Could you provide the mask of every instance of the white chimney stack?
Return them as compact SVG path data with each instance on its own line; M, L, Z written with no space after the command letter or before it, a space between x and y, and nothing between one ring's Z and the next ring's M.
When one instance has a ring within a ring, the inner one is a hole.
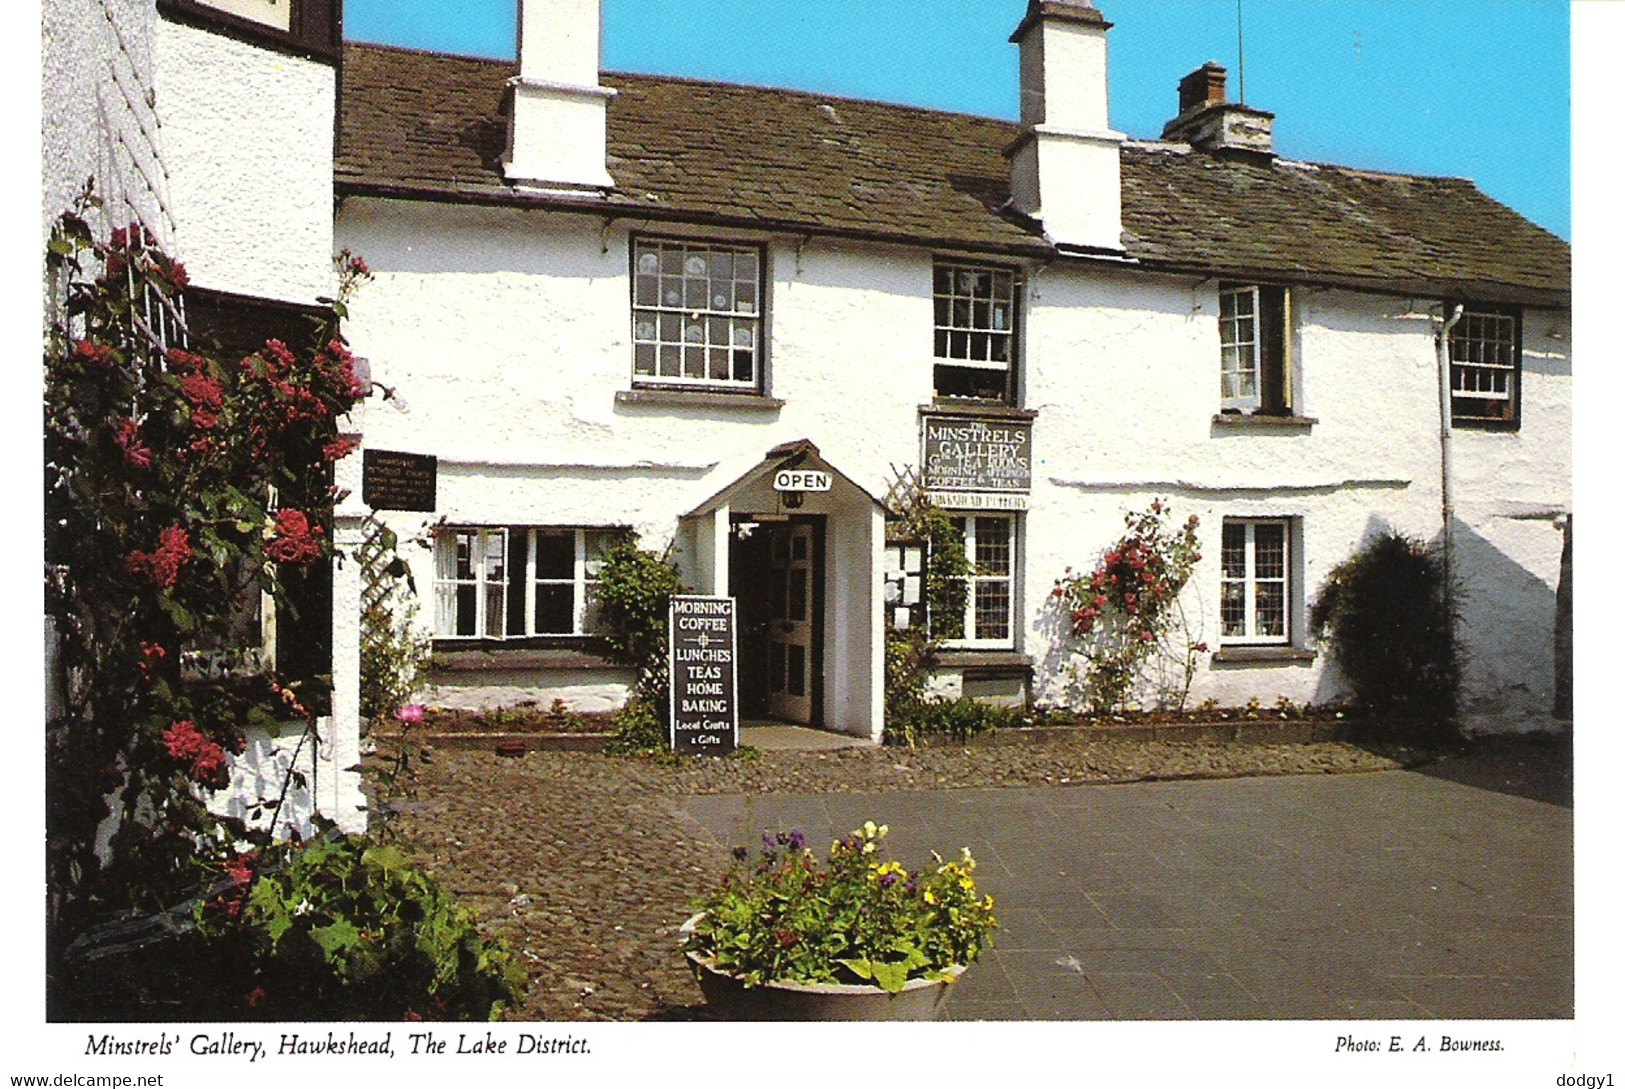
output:
M1112 24L1087 0L1029 0L1028 12L1010 39L1020 47L1021 114L1023 133L1005 152L1011 163L1012 198L1018 210L1041 220L1046 235L1059 246L1116 252L1122 251L1120 149L1125 135L1110 129L1108 105L1107 32Z
M507 149L502 160L506 179L515 186L553 190L605 190L615 185L606 168L606 122L608 101L616 92L599 84L601 14L598 0L519 0L519 76L510 81L512 96Z

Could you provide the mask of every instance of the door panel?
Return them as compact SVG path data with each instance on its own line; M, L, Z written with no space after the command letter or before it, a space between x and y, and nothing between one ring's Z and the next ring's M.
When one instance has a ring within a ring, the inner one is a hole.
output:
M771 666L769 703L771 714L804 724L811 723L813 683L813 536L812 524L795 523L783 528L776 527L770 550L769 592L772 621L769 626Z

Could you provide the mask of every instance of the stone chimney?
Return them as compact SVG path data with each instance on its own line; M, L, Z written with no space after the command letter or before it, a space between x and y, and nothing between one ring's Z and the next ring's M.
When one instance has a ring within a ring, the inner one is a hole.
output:
M1199 150L1222 155L1268 160L1274 157L1272 131L1274 114L1238 103L1227 103L1226 87L1227 75L1225 67L1210 61L1183 78L1179 84L1179 115L1165 126L1162 136L1163 141L1184 142Z
M606 118L608 101L616 92L599 84L601 10L598 0L519 0L519 75L510 81L511 107L507 147L502 163L506 180L518 187L558 191L605 190L615 185L606 168Z
M1026 14L1010 40L1020 47L1021 135L1005 152L1010 163L1013 206L1040 220L1049 239L1062 247L1118 252L1122 251L1120 151L1125 135L1112 130L1109 124L1106 35L1112 24L1087 0L1030 0Z

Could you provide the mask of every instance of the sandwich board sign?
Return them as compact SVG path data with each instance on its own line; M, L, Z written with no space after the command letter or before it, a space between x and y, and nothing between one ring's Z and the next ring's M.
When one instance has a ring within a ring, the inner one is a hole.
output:
M731 597L676 595L671 600L669 616L670 737L672 750L681 755L727 755L738 746L738 716L736 600Z

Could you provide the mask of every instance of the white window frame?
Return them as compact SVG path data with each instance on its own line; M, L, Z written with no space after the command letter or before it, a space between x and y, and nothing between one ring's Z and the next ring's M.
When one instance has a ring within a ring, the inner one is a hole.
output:
M449 640L487 640L544 637L575 637L597 634L588 623L590 596L596 584L601 559L589 553L592 538L604 538L618 530L604 527L523 527L450 526L438 531L435 538L434 638ZM570 585L573 595L571 631L537 631L536 592L539 586ZM537 542L541 536L573 534L573 567L570 579L540 578L537 573ZM523 633L509 635L507 609L511 584L517 573L511 568L511 533L516 530L526 535L526 562L521 576L525 585ZM486 557L489 540L502 539L503 574L500 599L503 612L496 634L486 632L490 624ZM455 596L449 597L446 591L462 585L475 585L475 634L465 636L455 633L455 615L449 617L443 614L449 599L455 609ZM472 566L475 573L472 579L443 578L443 549L455 549L459 534L471 534L476 553Z
M1449 342L1451 378L1451 413L1453 425L1515 426L1519 417L1518 395L1521 377L1521 317L1516 311L1465 305L1460 319L1451 331ZM1504 417L1466 415L1465 406L1457 407L1461 400L1504 402L1508 409Z
M1221 527L1219 622L1221 643L1229 645L1290 645L1293 637L1294 585L1294 555L1292 518L1225 518ZM1257 528L1261 526L1279 527L1281 535L1281 575L1277 577L1258 575ZM1266 584L1279 584L1281 593L1281 632L1274 634L1258 632L1259 587ZM1225 633L1224 589L1232 585L1241 586L1243 606L1243 632L1238 635ZM1227 572L1224 540L1232 526L1243 529L1244 567L1240 578Z
M734 393L756 393L762 389L764 370L764 328L767 254L762 246L703 240L633 235L630 246L632 381L633 387L707 390ZM729 254L733 266L726 280L712 279L714 257ZM750 376L742 380L733 376L739 350L751 353ZM704 305L694 305L689 290L702 281L706 284ZM746 255L754 266L754 275L740 276L736 260ZM710 369L720 360L726 366L726 376L713 377ZM670 254L683 271L674 273L665 268ZM703 374L688 373L691 362L699 362ZM675 361L678 373L660 373ZM654 259L653 271L645 267L650 256ZM750 344L740 342L741 331Z
M1011 267L940 258L933 260L932 275L933 318L933 353L936 366L990 371L1004 374L1004 390L997 400L1009 404L1014 396L1022 285L1019 270ZM934 370L933 387L937 398L960 399L959 395L940 393ZM987 307L987 321L978 323L976 316L979 304ZM986 276L988 290L983 298L975 278ZM956 320L955 313L962 303L965 315L964 321ZM948 289L944 291L940 282L942 273L948 273ZM1005 359L998 359L996 345L1002 341ZM1008 290L1001 294L998 288L1002 279ZM986 400L965 396L965 400ZM967 287L965 277L973 278Z
M1250 412L1261 408L1263 382L1261 344L1262 340L1260 291L1257 285L1222 288L1219 294L1219 319L1221 350L1221 408ZM1248 313L1243 314L1232 304L1228 317L1225 312L1226 300L1238 300L1247 299ZM1249 372L1252 378L1253 390L1251 394L1240 393L1242 380ZM1251 321L1251 338L1244 337L1242 325L1246 321ZM1235 376L1234 393L1229 392L1231 375Z
M973 573L960 580L966 590L962 631L965 637L945 641L946 646L964 649L1014 649L1018 626L1017 620L1019 561L1019 519L1015 513L964 512L950 512L956 523L961 523L966 556ZM977 591L980 586L994 586L1002 583L1006 589L1007 619L1007 634L1002 637L978 637L977 632ZM979 521L1002 522L1007 528L1005 539L1008 551L1008 568L1004 574L983 574L978 556L977 535Z

